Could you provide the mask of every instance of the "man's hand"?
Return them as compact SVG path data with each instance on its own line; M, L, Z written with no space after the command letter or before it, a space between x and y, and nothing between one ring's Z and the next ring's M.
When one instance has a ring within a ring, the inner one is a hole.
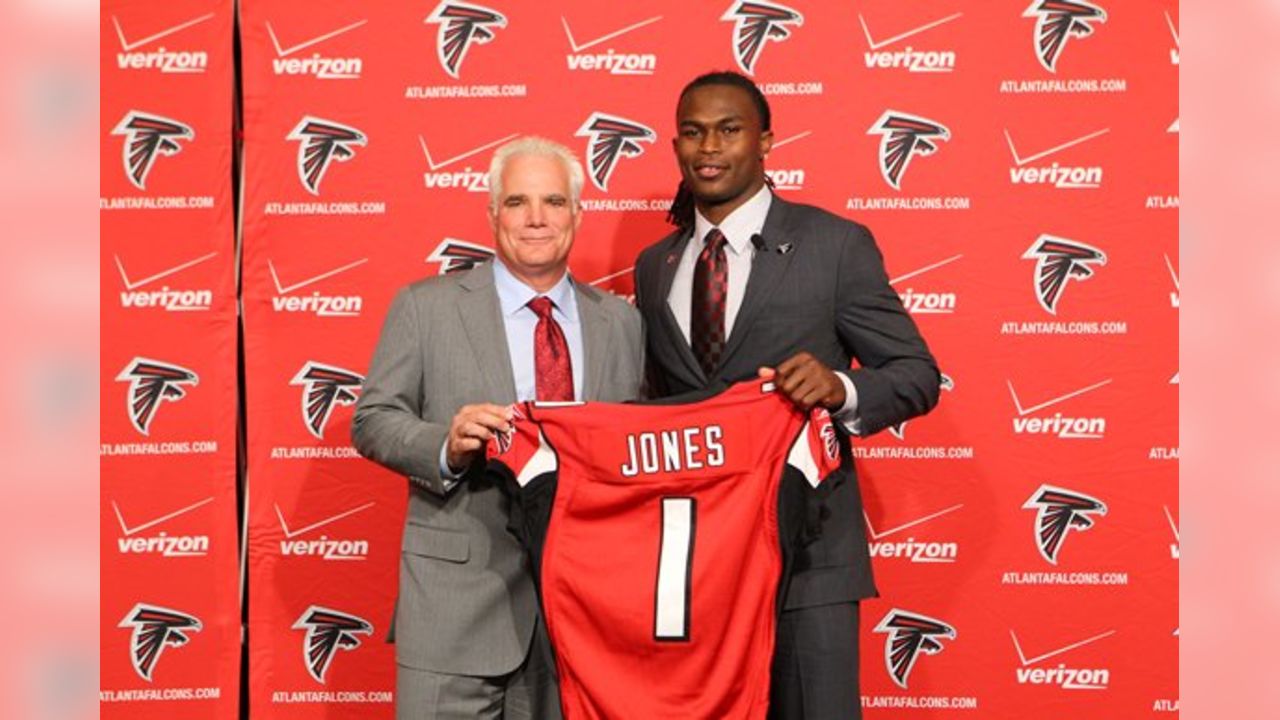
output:
M511 417L510 408L487 403L462 406L452 419L447 440L446 459L450 468L458 472L463 470L469 465L475 454L482 450L486 442L497 432L504 432L508 430Z
M818 404L833 412L842 408L846 399L845 388L837 374L808 352L799 352L781 363L776 369L765 367L758 368L758 376L763 379L773 379L777 389L787 396L794 404L807 411Z

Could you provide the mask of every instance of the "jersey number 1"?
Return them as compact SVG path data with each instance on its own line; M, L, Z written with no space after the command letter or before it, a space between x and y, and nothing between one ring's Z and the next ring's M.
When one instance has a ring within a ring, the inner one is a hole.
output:
M655 600L654 639L661 642L687 642L689 638L689 624L693 551L696 532L696 503L693 497L663 497L661 501L661 517L662 531L659 553Z

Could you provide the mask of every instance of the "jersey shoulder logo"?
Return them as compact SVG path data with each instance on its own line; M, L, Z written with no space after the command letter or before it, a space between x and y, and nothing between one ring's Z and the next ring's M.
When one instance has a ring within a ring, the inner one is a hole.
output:
M347 161L355 155L354 145L366 145L367 137L358 129L331 121L306 115L287 136L288 140L300 142L297 158L297 169L299 180L310 193L318 196L320 184L332 161Z
M766 41L784 41L792 34L789 25L802 26L804 18L798 11L776 3L762 2L758 0L739 0L721 17L721 21L734 21L733 44L735 60L744 73L754 76L754 69Z
M1023 259L1036 260L1034 281L1037 299L1044 310L1054 315L1068 280L1082 281L1092 277L1095 271L1092 266L1106 264L1107 258L1102 250L1082 243L1042 233L1023 255Z
M195 138L194 130L188 125L172 119L132 110L112 129L112 134L124 136L123 151L124 170L129 181L139 189L145 190L146 179L153 166L158 155L174 156L183 148L178 141L189 141Z
M181 400L186 394L185 385L198 385L198 377L195 372L180 366L139 357L135 357L116 378L117 381L130 383L127 395L127 408L130 420L134 428L143 435L149 435L149 427L161 402Z
M318 682L325 683L325 677L337 650L353 650L360 646L359 634L367 635L373 633L373 626L363 618L316 605L312 605L306 609L291 628L306 631L303 643L304 661L309 674Z
M644 153L640 142L653 143L656 139L656 134L651 128L630 120L598 112L594 112L576 132L574 136L587 138L588 173L595 187L607 192L607 184L621 156L636 157Z
M900 687L906 690L909 676L921 654L935 655L943 650L942 639L955 640L956 630L942 620L894 608L881 619L874 631L887 634L884 657L886 669L893 680Z
M1043 559L1056 566L1064 540L1070 530L1084 531L1094 526L1093 515L1106 515L1107 507L1101 500L1081 493L1052 486L1046 484L1037 489L1023 505L1023 509L1036 510L1035 536L1038 549Z
M471 269L481 263L491 260L494 256L494 250L483 246L454 238L445 237L436 247L428 257L426 261L439 263L439 274L444 275Z
M488 43L495 38L495 29L507 27L506 17L492 9L476 5L445 0L432 11L424 22L439 25L436 48L439 61L443 69L454 79L458 79L462 63L471 46Z
M1022 16L1036 19L1035 32L1035 48L1038 60L1044 68L1051 72L1056 72L1056 64L1067 41L1071 36L1086 37L1094 32L1093 22L1103 23L1108 19L1105 10L1096 4L1082 0L1034 0L1024 12Z
M914 155L932 155L938 148L936 140L950 141L949 129L935 121L901 112L888 110L873 124L867 134L881 134L879 150L879 168L884 181L896 190L900 190L901 179Z
M202 631L202 624L198 618L179 611L138 602L124 617L117 627L132 629L130 648L130 660L135 671L143 679L150 682L157 662L167 646L181 646L189 641L188 633Z
M301 407L304 424L315 438L322 439L324 430L335 405L351 405L356 402L364 377L351 371L309 360L289 383L303 386Z

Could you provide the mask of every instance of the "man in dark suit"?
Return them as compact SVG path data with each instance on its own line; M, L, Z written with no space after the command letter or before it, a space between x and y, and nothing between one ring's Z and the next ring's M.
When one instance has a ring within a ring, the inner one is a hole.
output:
M769 106L758 88L745 76L726 72L699 76L680 95L673 146L683 179L669 219L680 228L641 253L636 266L636 300L645 324L649 394L676 395L757 376L774 378L780 391L801 407L824 406L846 433L866 436L929 410L937 403L940 377L933 357L888 281L880 252L867 228L817 208L791 203L772 194L763 166L773 140ZM847 442L842 444L842 467L824 509L820 536L798 555L780 616L772 673L771 718L860 718L858 679L858 600L875 595L857 480Z
M638 396L643 367L640 319L626 302L574 280L567 272L568 257L581 217L580 196L584 170L566 147L538 138L520 138L497 149L491 167L489 220L495 236L496 260L462 272L419 281L401 290L391 305L353 421L353 441L361 454L409 478L409 498L403 538L395 625L398 720L450 718L559 718L559 700L526 552L507 530L507 502L500 489L483 475L483 447L493 433L508 430L509 405L518 400L630 400Z

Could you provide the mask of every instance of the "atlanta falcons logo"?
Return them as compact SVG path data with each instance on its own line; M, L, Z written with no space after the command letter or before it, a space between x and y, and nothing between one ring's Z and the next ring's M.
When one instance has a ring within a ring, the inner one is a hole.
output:
M1100 6L1084 0L1036 0L1024 11L1023 16L1036 19L1035 36L1035 50L1041 65L1050 72L1056 72L1056 64L1067 41L1071 36L1086 37L1094 32L1093 22L1106 22L1107 14Z
M899 687L906 689L909 676L921 653L933 655L943 651L942 637L953 641L956 637L956 629L941 620L894 608L885 615L873 631L888 634L885 643L885 667L892 679Z
M363 376L342 368L326 365L309 360L290 382L291 385L303 385L301 406L304 424L317 439L322 439L324 429L335 405L353 405L358 398L357 394L364 380Z
M318 195L320 183L333 160L346 161L354 156L354 145L364 146L367 141L366 136L357 129L327 120L306 115L288 135L286 139L300 142L297 158L297 170L299 179L307 190L314 195Z
M905 427L908 421L904 421L888 428L890 434L899 440L904 440L905 432ZM940 374L940 386L941 390L950 391L954 390L954 382L952 378L945 374Z
M196 617L174 610L138 602L126 615L119 624L119 628L131 628L130 657L133 668L142 679L151 682L156 663L166 646L181 646L189 641L188 633L202 631L202 624Z
M506 431L500 432L495 436L497 441L498 449L499 454L505 454L510 448L513 442L515 434L515 427L514 422L524 417L519 405L512 405L510 408L512 412L512 416Z
M131 110L116 126L110 134L124 136L123 151L124 170L131 184L144 191L146 179L154 164L157 155L174 156L181 150L180 140L192 140L196 134L191 127L175 120Z
M587 145L588 173L594 185L601 190L607 192L607 184L621 156L637 157L644 152L640 142L653 143L657 137L652 129L636 122L594 111L574 135L588 138Z
M819 430L819 434L823 442L823 449L829 459L834 460L838 460L839 452L839 439L836 431L829 414L825 409L819 409L818 414Z
M325 683L325 676L338 649L353 650L361 645L357 634L371 634L374 628L371 624L359 617L316 605L308 607L293 625L291 629L307 631L303 642L304 661L310 675L318 682Z
M938 149L934 139L950 141L950 132L946 127L927 119L888 109L869 130L867 134L881 134L879 164L883 180L896 190L900 190L901 179L914 155L931 155Z
M1037 510L1035 536L1038 549L1043 559L1056 566L1062 545L1068 532L1072 530L1082 531L1091 528L1095 522L1091 515L1106 515L1108 507L1100 500L1090 496L1045 484L1038 488L1022 507L1029 510Z
M1037 298L1041 306L1046 312L1055 315L1057 306L1068 281L1073 280L1081 281L1092 277L1095 272L1091 265L1105 265L1107 260L1104 252L1092 246L1042 233L1023 255L1023 259L1036 260L1034 281Z
M471 269L478 264L491 260L495 254L492 249L466 241L445 237L427 258L427 262L439 263L439 274L444 275Z
M782 41L788 38L792 31L785 26L791 25L802 26L804 19L799 12L779 4L748 0L738 0L720 19L734 22L733 43L735 58L739 67L748 75L754 75L754 68L766 41Z
M178 366L136 356L116 378L117 381L131 383L127 395L127 408L131 422L136 430L143 435L149 435L149 427L161 402L179 400L185 396L184 385L198 385L198 377L194 371Z
M424 22L439 25L436 48L439 61L444 70L454 79L458 79L461 65L472 44L486 44L495 38L494 28L506 28L507 20L503 15L494 10L480 6L446 0L432 11Z

